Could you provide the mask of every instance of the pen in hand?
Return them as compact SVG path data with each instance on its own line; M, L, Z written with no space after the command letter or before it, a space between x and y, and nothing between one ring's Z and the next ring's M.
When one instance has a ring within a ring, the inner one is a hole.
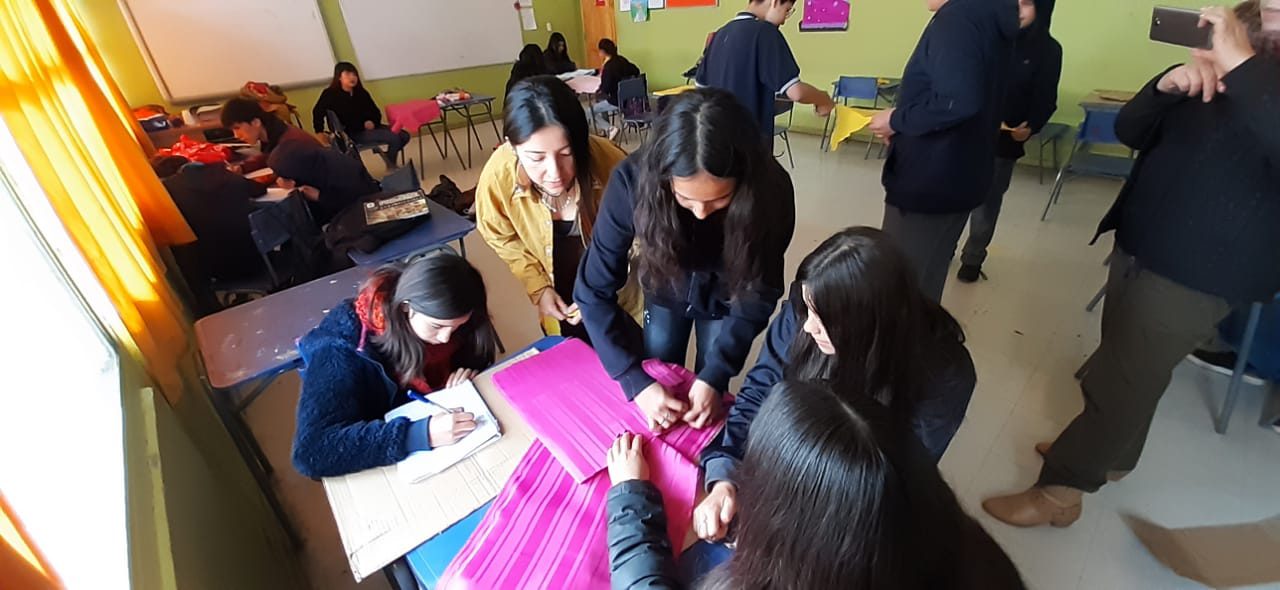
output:
M444 407L444 406L429 399L416 391L411 390L408 391L408 395L411 399L422 402L451 414L456 413L461 410Z

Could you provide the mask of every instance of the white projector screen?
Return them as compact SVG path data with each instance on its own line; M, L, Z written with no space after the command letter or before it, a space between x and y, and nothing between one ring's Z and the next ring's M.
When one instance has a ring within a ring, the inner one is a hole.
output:
M119 0L136 39L159 87L170 102L177 103L235 95L247 80L294 87L331 79L335 59L329 37L315 0Z
M514 62L523 44L518 13L511 0L340 0L343 15L359 64L361 77L371 80Z

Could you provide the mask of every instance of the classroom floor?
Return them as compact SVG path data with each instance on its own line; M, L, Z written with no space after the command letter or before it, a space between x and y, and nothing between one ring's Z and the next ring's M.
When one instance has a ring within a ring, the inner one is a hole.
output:
M1128 478L1086 498L1084 516L1070 529L1015 529L991 520L980 508L981 499L997 493L1020 490L1033 482L1041 464L1032 444L1053 438L1083 406L1073 373L1098 343L1100 311L1088 314L1083 308L1104 281L1109 238L1089 247L1097 223L1120 187L1116 182L1088 179L1071 182L1047 223L1038 221L1049 189L1038 184L1034 169L1017 170L985 271L991 280L968 285L949 280L943 302L965 327L978 370L978 386L964 423L940 466L965 506L1001 543L1032 588L1047 590L1201 587L1167 570L1147 553L1118 517L1132 513L1165 526L1178 527L1251 521L1276 515L1275 491L1280 488L1280 435L1256 425L1265 391L1245 385L1230 431L1224 437L1213 433L1211 411L1225 394L1227 380L1184 363L1177 371L1157 415L1141 464ZM275 467L277 487L304 541L302 557L314 589L388 588L381 575L357 585L351 575L321 485L297 475L288 464L299 383L295 372L282 378L247 411L249 424ZM879 226L882 215L881 160L864 161L862 145L853 143L836 153L819 153L816 137L796 134L794 179L797 198L797 228L788 258L788 277L807 252L836 230L851 225ZM467 239L468 255L485 276L496 326L509 350L519 349L540 336L533 309L503 263L473 234ZM428 190L438 174L447 174L463 187L473 186L483 165L483 151L470 171L461 169L456 158L442 163L432 144L427 144ZM380 177L381 164L368 157L371 172ZM489 142L492 133L485 125L480 134Z

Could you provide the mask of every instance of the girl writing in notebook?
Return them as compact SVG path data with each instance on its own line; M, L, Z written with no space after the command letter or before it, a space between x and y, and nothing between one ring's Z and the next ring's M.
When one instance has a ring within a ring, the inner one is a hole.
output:
M779 385L762 407L743 463L744 483L736 549L728 560L688 587L710 590L756 588L795 589L955 589L1008 590L1024 588L1017 570L1000 546L965 512L918 441L864 391L835 393L824 387L788 382ZM608 541L612 582L614 590L686 588L676 575L661 493L649 480L643 438L626 433L617 440L608 454L608 469L613 485L608 494Z
M784 255L793 235L795 212L792 181L762 142L749 114L732 95L720 90L700 89L677 96L656 123L647 144L616 168L606 190L574 293L592 341L605 368L645 415L652 430L664 430L684 420L698 429L713 421L730 379L741 371L754 339L764 330L785 287ZM696 332L696 380L685 403L644 373L640 362L648 357L683 365L691 333ZM634 273L639 279L645 298L644 321L640 325L620 306L618 293ZM633 241L638 258L634 265L631 260Z
M522 284L544 323L547 332L589 340L572 296L579 263L590 240L606 182L626 154L616 145L589 132L586 116L574 91L554 76L533 76L514 85L507 97L504 115L505 144L500 145L483 169L476 191L477 230ZM624 292L622 306L636 318L641 306L638 286L634 282Z
M934 461L939 460L961 423L976 385L976 373L959 325L946 310L923 295L905 258L883 232L874 228L854 227L842 231L827 239L802 261L788 300L770 326L757 363L749 372L729 414L723 436L705 450L702 458L708 495L698 508L699 536L710 541L723 538L736 512L738 487L748 485L748 475L738 473L748 439L765 413L766 399L783 378L807 383L826 384L837 392L852 392L872 398L891 411L894 418L913 433Z
M412 452L455 443L476 428L474 415L460 411L411 422L406 417L384 422L383 417L390 409L410 401L409 392L421 394L463 383L493 363L498 342L488 314L486 291L480 273L458 254L439 249L403 267L389 266L377 270L354 300L347 300L332 309L318 327L301 339L299 346L304 366L292 460L299 473L314 478L336 476L396 463Z

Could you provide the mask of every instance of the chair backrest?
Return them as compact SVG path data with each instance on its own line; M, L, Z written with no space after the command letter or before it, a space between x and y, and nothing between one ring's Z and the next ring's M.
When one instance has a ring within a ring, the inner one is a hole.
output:
M272 253L294 242L299 243L300 249L294 255L302 259L309 258L314 254L310 251L319 240L319 234L301 195L296 192L280 202L252 211L249 215L250 235L271 276L272 282L275 286L280 286L282 281L272 260Z
M353 157L359 159L358 151L356 150L355 143L346 132L344 127L335 112L331 110L327 110L325 115L327 124L332 136L331 146L339 152Z
M775 118L779 117L783 115L787 115L785 123L780 124L775 121L774 130L774 135L779 135L788 131L792 123L794 116L794 102L790 100L781 98L776 98L774 103L775 109Z
M625 116L632 116L646 113L650 110L646 76L642 75L626 79L619 82L618 91L618 106Z
M421 185L413 160L406 165L385 176L380 183L384 192L398 194L419 189Z
M1116 135L1115 128L1119 110L1086 110L1086 117L1079 127L1078 136L1079 143L1101 145L1122 143Z
M878 95L878 78L872 77L863 77L841 76L834 84L833 99L877 100Z

